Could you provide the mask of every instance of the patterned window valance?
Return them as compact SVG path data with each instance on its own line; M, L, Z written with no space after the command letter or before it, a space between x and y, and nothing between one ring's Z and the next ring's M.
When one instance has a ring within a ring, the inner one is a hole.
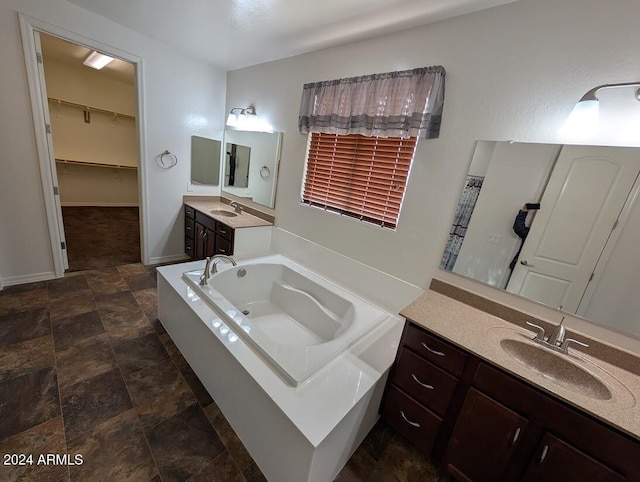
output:
M298 121L298 132L303 133L315 132L335 134L358 134L366 136L389 137L416 137L422 135L426 138L438 138L444 101L444 84L445 70L441 65L410 70L378 74L305 84L303 90Z

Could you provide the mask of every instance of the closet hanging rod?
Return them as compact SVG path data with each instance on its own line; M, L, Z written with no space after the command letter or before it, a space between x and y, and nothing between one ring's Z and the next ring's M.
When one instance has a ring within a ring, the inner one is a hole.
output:
M97 112L115 116L127 119L135 120L135 116L130 115L90 106L63 100L51 97L48 97L48 101L64 105L77 108L84 110L88 110L91 112Z
M58 163L87 166L92 167L97 167L117 169L132 169L137 170L137 166L132 166L111 164L94 162L73 160L65 159L60 159L56 158L55 161Z

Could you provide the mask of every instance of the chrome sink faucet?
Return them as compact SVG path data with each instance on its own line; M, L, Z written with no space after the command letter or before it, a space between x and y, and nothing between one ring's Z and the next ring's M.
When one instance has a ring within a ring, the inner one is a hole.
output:
M564 325L564 321L565 317L563 317L560 322L556 329L556 332L554 336L549 335L548 342L556 346L560 346L564 343L566 331Z
M220 260L223 259L230 262L233 266L237 266L237 263L230 256L218 254L211 257L207 257L206 260L205 267L199 281L200 286L204 286L208 285L208 280L211 275L217 273L217 265Z
M243 212L242 208L236 201L232 201L229 205L234 208L234 212L237 214L242 214Z
M566 330L564 324L565 317L563 317L560 323L556 328L555 334L547 336L545 336L545 329L542 327L533 323L527 322L525 323L539 331L533 339L533 341L547 348L566 354L568 353L568 348L570 343L574 343L583 347L587 348L589 345L572 338L565 338L566 334Z

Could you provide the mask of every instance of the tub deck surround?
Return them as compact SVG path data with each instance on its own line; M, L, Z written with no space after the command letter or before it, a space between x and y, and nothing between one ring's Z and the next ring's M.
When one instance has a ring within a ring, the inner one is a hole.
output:
M221 216L211 212L217 210L224 210L232 212L235 209L229 206L229 200L215 196L210 197L204 196L183 196L183 203L208 216L227 225L232 228L236 229L250 227L273 226L274 222L273 216L253 209L249 210L248 208L243 207L243 213L236 216Z
M546 392L640 440L640 376L621 367L570 348L568 358L575 360L582 366L596 365L591 371L596 376L603 371L612 394L612 398L605 400L598 400L565 388L534 372L501 349L500 340L504 335L516 339L533 339L535 333L531 331L436 292L429 290L401 311L401 315L452 343L495 365Z
M220 319L212 321L214 328L224 331L231 327L232 331L257 350L273 368L291 385L296 386L308 378L325 364L391 315L329 282L280 255L274 255L238 263L235 267L224 265L218 273L211 276L207 285L200 286L199 281L203 270L185 272L183 278L202 299L216 312Z
M203 270L204 261L186 263L158 268L158 317L175 343L193 368L263 472L269 480L290 481L329 481L336 475L376 422L388 371L394 361L402 332L403 321L397 316L389 316L366 334L296 387L289 384L269 366L257 351L232 331L220 330L219 316L182 278L183 272Z

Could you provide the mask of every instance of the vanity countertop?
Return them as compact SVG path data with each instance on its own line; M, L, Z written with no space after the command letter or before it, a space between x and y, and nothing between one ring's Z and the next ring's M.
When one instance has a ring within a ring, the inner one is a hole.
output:
M185 200L184 204L191 207L205 215L223 223L230 227L235 229L251 227L269 226L273 226L273 223L247 212L243 211L243 213L236 216L223 216L217 215L211 212L213 210L223 210L233 212L235 209L228 204L220 201L199 201Z
M500 348L500 333L514 333L521 337L533 338L535 333L432 290L428 290L412 303L401 311L402 316L486 361L495 365L546 392L578 408L640 440L640 376L610 363L570 349L567 357L577 359L584 367L584 362L593 364L619 382L609 387L613 394L610 400L598 400L567 389L550 381L519 362Z

